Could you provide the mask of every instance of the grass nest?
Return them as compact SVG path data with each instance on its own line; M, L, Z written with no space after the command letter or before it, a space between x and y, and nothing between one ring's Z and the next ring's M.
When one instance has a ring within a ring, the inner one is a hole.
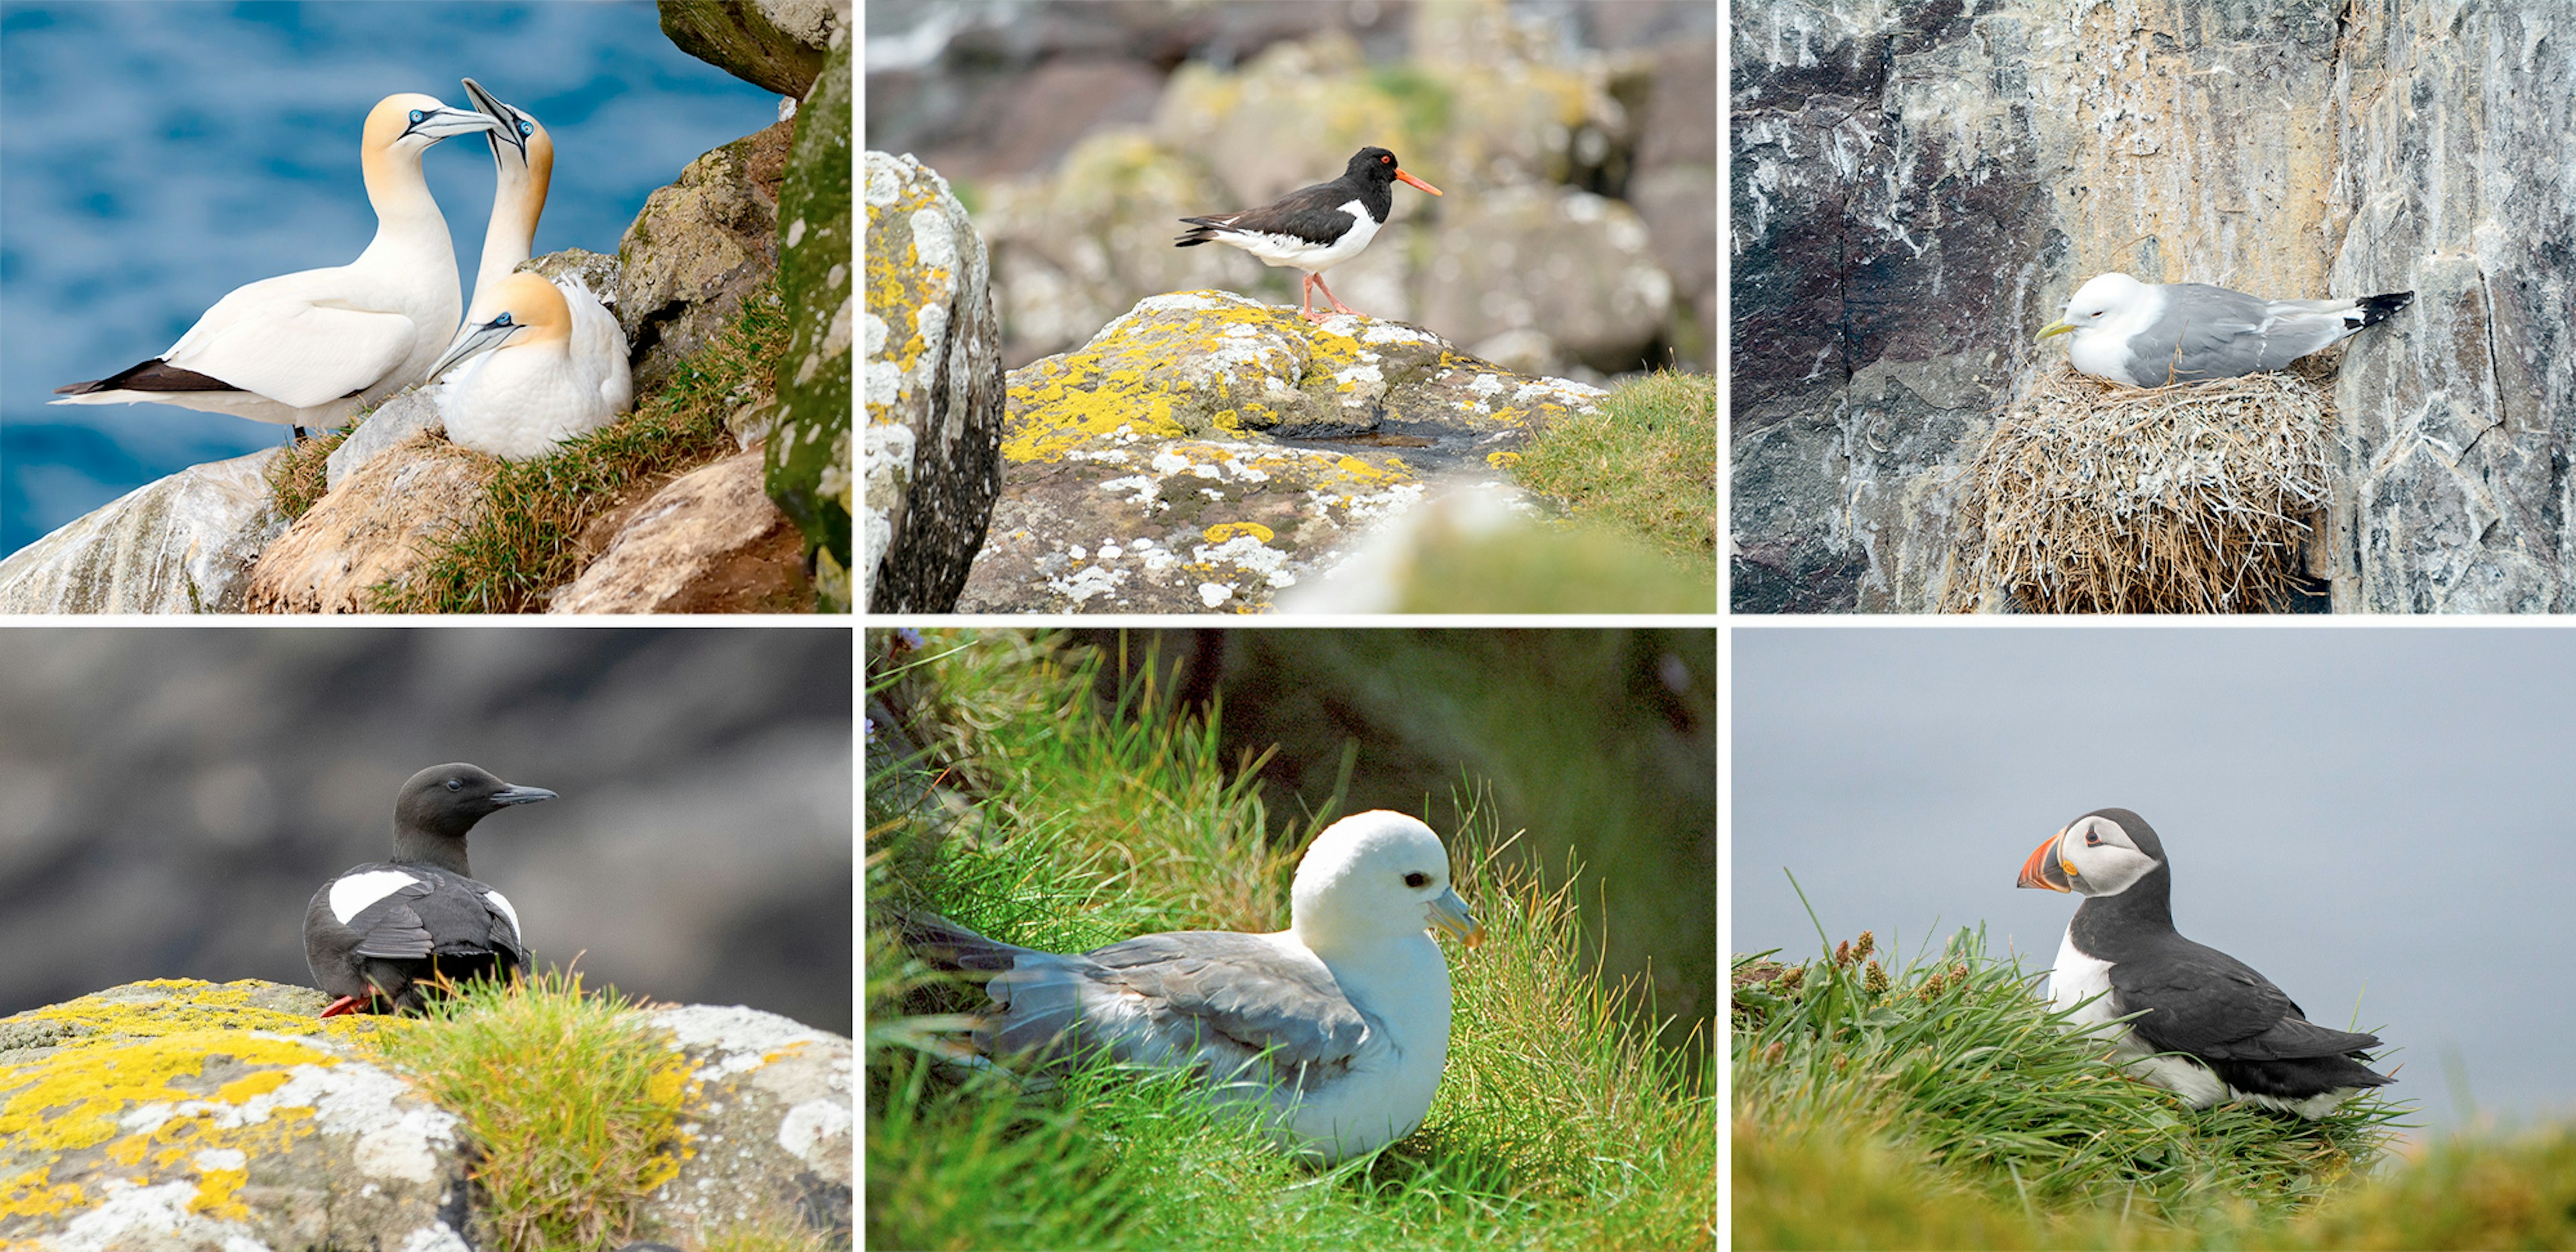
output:
M1957 613L1992 609L2050 613L2219 613L2277 611L2307 587L2299 557L2330 489L2331 363L2302 361L2291 370L2144 390L2111 384L2060 366L2004 415L1970 465L1962 510L1963 528L1943 608Z

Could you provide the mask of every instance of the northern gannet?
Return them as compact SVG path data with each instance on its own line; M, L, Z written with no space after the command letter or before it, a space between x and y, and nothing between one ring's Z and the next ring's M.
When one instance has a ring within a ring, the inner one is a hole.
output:
M521 272L504 274L489 292L490 320L468 324L430 374L445 381L432 393L452 442L509 460L548 455L564 439L607 424L624 409L631 391L623 355L579 352L565 291L539 273Z
M380 226L362 256L345 266L296 272L247 284L222 297L163 355L102 379L59 387L57 404L161 403L302 428L331 425L423 379L454 334L462 306L452 241L422 174L422 152L445 137L492 130L498 123L487 114L452 108L423 93L400 93L383 98L370 112L364 125L361 164L366 192Z
M553 149L549 133L533 116L493 96L476 81L467 77L461 83L476 105L499 123L486 135L496 166L496 193L467 316L468 324L485 322L500 310L494 293L500 281L529 259L550 185ZM579 279L556 279L572 316L572 353L600 377L613 414L631 407L632 391L628 344L618 320Z

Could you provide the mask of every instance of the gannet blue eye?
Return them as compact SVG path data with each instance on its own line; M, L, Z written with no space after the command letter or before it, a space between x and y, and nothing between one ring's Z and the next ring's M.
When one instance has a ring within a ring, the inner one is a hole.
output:
M426 115L423 110L415 109L410 111L409 116L409 120L415 124L424 120Z
M523 137L532 136L534 128L533 123L523 119L518 124L518 131Z
M511 315L507 312L504 312L495 319L493 325L498 326L510 326L515 324Z

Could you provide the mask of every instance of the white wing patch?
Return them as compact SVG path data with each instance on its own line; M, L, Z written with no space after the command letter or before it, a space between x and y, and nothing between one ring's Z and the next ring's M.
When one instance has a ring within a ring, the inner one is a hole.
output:
M390 895L420 881L412 875L394 870L377 870L340 878L331 885L328 896L328 904L336 920L345 927L359 913Z
M518 918L513 907L502 894L495 890L487 889L484 893L487 902L501 913L509 923L514 938L524 947L525 942Z

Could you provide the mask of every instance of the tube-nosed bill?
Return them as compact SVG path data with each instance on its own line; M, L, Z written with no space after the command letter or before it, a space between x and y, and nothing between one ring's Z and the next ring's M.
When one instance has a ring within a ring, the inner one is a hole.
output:
M1485 927L1472 914L1461 898L1452 889L1431 900L1425 908L1428 926L1459 940L1470 949L1480 946L1486 937Z
M2039 888L2065 893L2071 890L2067 867L2058 853L2058 846L2064 834L2062 830L2044 841L2025 861L2016 882L2017 888Z

